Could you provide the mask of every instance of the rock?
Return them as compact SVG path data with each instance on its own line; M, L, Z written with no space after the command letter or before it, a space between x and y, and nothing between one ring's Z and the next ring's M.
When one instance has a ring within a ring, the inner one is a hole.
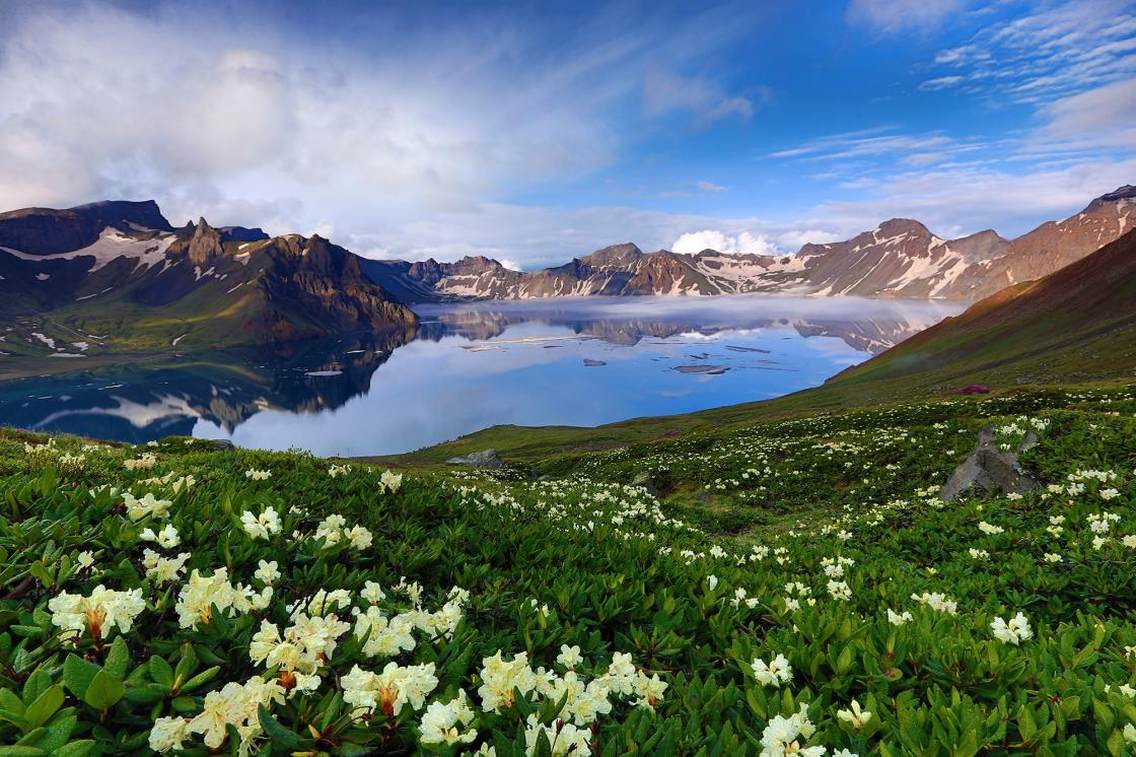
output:
M730 370L726 366L702 364L700 365L684 365L674 366L673 370L686 374L720 375Z
M607 362L588 358L584 358L583 363L586 367L594 367L605 366Z
M662 497L674 490L674 483L670 471L665 469L639 471L633 479L631 485L643 488L654 497Z
M1038 488L1040 484L1020 467L1018 460L1020 453L1037 444L1036 436L1031 432L1016 451L1007 451L997 448L995 430L989 426L980 431L977 448L953 473L940 492L940 498L947 502L954 501L973 489L977 489L986 494L1003 493L1016 493L1023 494Z
M503 462L495 449L488 449L469 454L448 459L445 463L453 465L462 465L477 468L497 469L502 467Z
M975 385L969 385L958 390L957 393L966 395L975 394L988 394L991 390L986 386L974 384Z

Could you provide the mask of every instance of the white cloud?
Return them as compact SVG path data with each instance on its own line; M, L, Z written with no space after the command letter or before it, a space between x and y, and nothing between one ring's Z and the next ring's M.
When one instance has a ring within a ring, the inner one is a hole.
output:
M684 233L675 240L670 247L673 252L687 254L695 254L706 249L710 249L729 254L747 254L770 255L776 254L780 251L762 234L754 234L748 231L744 231L736 235L729 235L717 230L706 229L701 231Z
M515 271L520 271L524 269L518 263L511 259L507 258L501 258L497 260L504 268Z
M991 228L1006 236L1015 236L1033 228L1039 217L1061 218L1080 210L1093 198L1129 183L1136 174L1136 157L1118 160L1077 161L1067 165L1040 168L1022 173L1013 173L1001 167L980 165L929 171L916 171L890 175L874 190L855 201L831 201L822 203L814 209L812 216L826 218L833 229L870 228L883 219L891 217L917 218L940 236L951 237Z
M708 181L700 180L695 182L696 187L703 192L714 192L714 193L727 191L727 187L710 182Z
M949 88L963 81L963 77L958 75L951 75L938 77L923 81L917 88L924 91L934 91Z
M841 235L818 229L805 229L803 230L792 230L781 233L778 237L778 243L780 247L786 250L796 251L806 243L822 244L840 241Z
M662 115L675 111L688 111L694 113L701 123L708 124L729 117L749 119L755 111L755 104L747 97L728 94L722 87L707 78L699 76L684 76L653 66L648 70L644 86L645 101L647 112L653 115Z
M1044 103L1136 74L1136 15L1131 0L1072 0L1068 2L1042 4L998 22L988 22L965 44L940 51L934 58L934 64L945 68L945 72L921 85L921 89L963 86L975 94L1005 98L1024 103Z
M114 3L29 5L0 28L0 209L40 205L60 207L111 197L157 199L174 224L203 214L216 224L262 225L270 233L335 229L336 241L369 240L374 253L460 246L441 224L469 222L475 233L482 218L496 217L495 244L523 265L536 246L515 237L497 209L486 212L486 199L585 176L611 163L644 123L617 117L650 100L648 115L696 122L752 113L750 100L728 94L706 76L671 80L696 85L692 96L656 86L649 99L644 90L648 67L659 65L687 71L704 54L743 34L746 25L724 12L687 16L679 29L665 13L635 15L626 6L600 10L552 46L518 14L483 12L420 28L382 20L365 29L367 45L291 29L279 16L250 5L239 14L176 3L156 3L135 14ZM404 230L426 228L435 235L409 239Z
M894 34L909 30L927 31L938 27L951 15L965 8L968 4L967 0L851 0L847 12L849 20L870 26L883 33Z
M1087 139L1094 144L1136 147L1136 76L1061 99L1045 108L1045 115L1049 118L1042 135L1067 142L1083 142Z

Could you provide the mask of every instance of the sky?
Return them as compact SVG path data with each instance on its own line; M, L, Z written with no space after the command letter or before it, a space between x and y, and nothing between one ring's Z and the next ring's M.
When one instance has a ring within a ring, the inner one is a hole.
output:
M219 2L0 0L0 208L63 207L104 199L155 199L175 225L204 215L212 224L261 226L271 233L319 233L365 256L449 260L480 253L526 270L561 263L606 245L629 241L649 250L793 253L803 242L845 239L890 217L914 217L945 238L993 227L1007 237L1077 211L1094 197L1136 180L1136 0L993 0L752 0L737 3L445 2Z

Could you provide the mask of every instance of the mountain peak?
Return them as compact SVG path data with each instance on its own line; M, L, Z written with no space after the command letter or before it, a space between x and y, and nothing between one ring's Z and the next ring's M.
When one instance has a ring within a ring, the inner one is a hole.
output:
M210 260L222 254L222 243L221 234L210 226L202 216L194 228L193 234L188 245L188 258L194 265L203 266Z
M903 233L914 233L930 235L930 233L926 226L917 220L908 218L893 218L883 222L877 227L876 231L891 236Z
M580 259L583 262L593 266L602 266L623 263L642 256L643 252L635 243L620 243L602 248Z
M1125 199L1136 199L1136 186L1126 184L1111 192L1103 195L1095 199L1093 203L1108 202L1113 202Z

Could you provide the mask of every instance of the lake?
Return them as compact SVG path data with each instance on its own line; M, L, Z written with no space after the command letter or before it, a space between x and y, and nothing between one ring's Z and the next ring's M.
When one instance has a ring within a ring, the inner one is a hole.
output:
M421 323L415 334L356 335L266 349L177 356L156 363L0 382L0 424L140 443L172 434L232 440L238 446L275 449L302 448L320 455L354 456L405 452L497 424L548 425L596 425L634 417L680 413L780 396L812 386L960 310L954 303L749 295L717 298L677 297L594 298L418 306Z

